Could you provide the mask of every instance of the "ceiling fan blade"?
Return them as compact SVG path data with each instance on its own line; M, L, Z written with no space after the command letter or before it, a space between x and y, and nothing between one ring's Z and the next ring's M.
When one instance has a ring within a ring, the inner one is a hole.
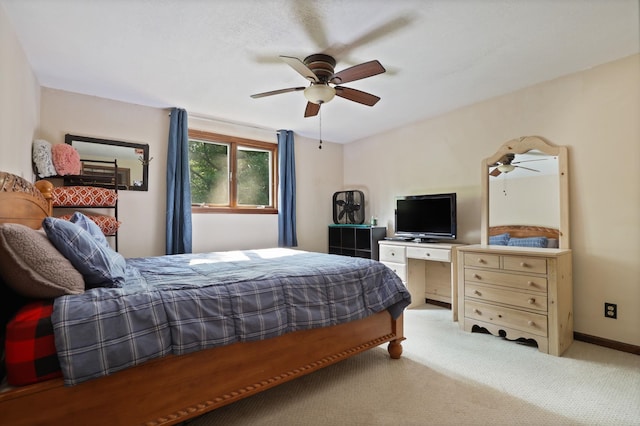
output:
M496 177L500 175L501 173L501 171L496 167L494 170L489 173L491 176Z
M294 1L290 3L297 22L301 24L308 37L314 42L319 49L324 49L329 45L326 29L320 18L322 10L316 5L316 2L302 2Z
M329 80L332 84L342 84L366 78L383 73L387 70L376 60L371 61L350 67L332 75Z
M539 159L533 159L517 161L512 162L511 164L518 164L526 162L540 161L544 161L548 159L546 158L541 158Z
M319 82L318 77L314 74L312 70L307 67L300 59L294 57L284 56L281 55L280 58L305 78L310 81L315 82Z
M527 170L537 172L541 172L538 170L532 169L527 167L516 165L515 166L515 167Z
M315 116L319 113L320 108L320 104L317 104L309 102L308 101L305 111L304 117L308 117Z
M371 30L347 44L339 44L329 47L326 52L331 52L335 56L343 56L348 52L391 34L409 25L415 18L414 16L410 15L396 17L378 27Z
M349 100L369 106L375 105L380 99L380 98L374 95L354 89L340 86L335 86L336 95Z
M291 92L296 91L304 90L307 88L305 87L294 87L296 88L291 88L281 89L273 91L265 92L251 95L251 98L259 98L278 94Z

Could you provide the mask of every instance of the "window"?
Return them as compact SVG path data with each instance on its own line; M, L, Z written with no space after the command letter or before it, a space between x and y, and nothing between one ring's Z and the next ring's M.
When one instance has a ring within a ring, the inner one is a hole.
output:
M277 213L276 196L276 178L277 144L234 137L189 129L189 155L192 211L196 213L210 212L241 213Z

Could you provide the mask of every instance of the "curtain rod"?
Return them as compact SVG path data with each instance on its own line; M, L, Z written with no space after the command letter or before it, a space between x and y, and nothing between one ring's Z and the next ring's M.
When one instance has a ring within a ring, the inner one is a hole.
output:
M228 120L221 119L210 116L195 113L191 113L187 112L188 116L193 118L198 119L215 122L223 124L227 124L257 129L260 130L272 132L278 132L278 130L250 124L244 123Z

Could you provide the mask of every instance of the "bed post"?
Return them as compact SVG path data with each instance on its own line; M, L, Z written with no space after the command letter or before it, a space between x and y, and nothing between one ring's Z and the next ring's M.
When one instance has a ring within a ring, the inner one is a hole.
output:
M52 214L52 196L53 184L46 180L38 180L34 185L41 193L44 197L47 203L48 209L48 215L51 216Z
M393 332L397 338L389 342L387 350L389 354L392 359L398 359L401 357L403 350L401 342L406 339L403 334L403 313L397 319L392 321L392 326Z

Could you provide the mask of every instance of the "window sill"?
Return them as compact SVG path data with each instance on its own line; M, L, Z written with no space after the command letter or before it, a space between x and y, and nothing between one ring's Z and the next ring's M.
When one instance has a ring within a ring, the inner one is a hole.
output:
M192 206L192 213L196 214L200 214L202 213L207 214L211 213L234 214L278 214L278 210L272 207L264 208L246 207L248 208L218 207L196 206Z

